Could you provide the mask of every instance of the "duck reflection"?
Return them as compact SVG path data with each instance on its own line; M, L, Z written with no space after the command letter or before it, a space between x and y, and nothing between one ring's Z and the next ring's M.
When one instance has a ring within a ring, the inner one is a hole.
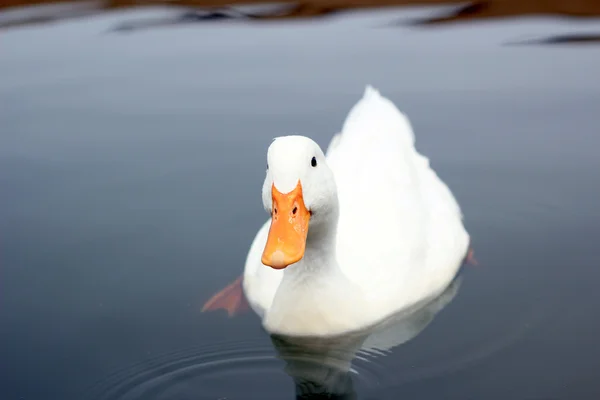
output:
M286 363L285 372L294 380L297 400L320 399L353 400L358 399L352 377L352 360L361 353L368 353L374 357L384 355L392 349L409 341L418 335L433 321L434 317L454 299L461 285L461 278L457 277L440 296L407 312L396 315L377 325L360 331L333 337L294 337L272 334L271 339L280 359Z

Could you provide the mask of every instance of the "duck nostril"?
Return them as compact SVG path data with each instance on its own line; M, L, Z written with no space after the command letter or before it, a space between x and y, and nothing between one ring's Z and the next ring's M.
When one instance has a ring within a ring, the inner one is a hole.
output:
M297 207L294 207L292 211L293 215L296 215L297 211Z
M274 214L277 215L278 211L277 213L277 209L275 206L274 210Z

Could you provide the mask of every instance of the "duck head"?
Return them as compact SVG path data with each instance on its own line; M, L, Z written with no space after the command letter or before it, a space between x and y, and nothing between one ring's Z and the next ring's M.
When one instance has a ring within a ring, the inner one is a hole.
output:
M276 138L269 147L267 154L267 169L262 191L263 206L271 216L271 223L265 247L261 259L262 263L275 269L282 269L301 260L305 256L307 241L311 238L318 238L319 234L329 231L333 222L337 222L337 210L338 206L337 191L333 173L327 164L325 156L319 145L309 138L302 136L287 136Z

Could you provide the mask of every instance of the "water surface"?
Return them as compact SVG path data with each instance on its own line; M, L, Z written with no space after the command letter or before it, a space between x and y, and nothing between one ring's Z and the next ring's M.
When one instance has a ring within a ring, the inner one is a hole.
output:
M274 136L293 133L307 135L325 147L368 83L377 87L411 118L419 147L460 201L480 266L464 271L459 293L418 336L378 358L355 359L354 388L359 399L596 399L600 395L597 305L600 301L597 242L600 235L598 139L600 86L597 76L600 54L587 47L502 46L506 41L573 28L573 24L541 19L423 30L389 25L416 11L353 15L315 23L288 23L257 26L229 23L152 30L125 35L104 32L127 16L113 16L4 32L0 65L0 227L0 354L0 398L5 399L126 400L139 399L294 399L295 387L271 341L252 312L229 320L225 313L199 313L204 301L241 273L249 244L266 217L260 199L267 147Z

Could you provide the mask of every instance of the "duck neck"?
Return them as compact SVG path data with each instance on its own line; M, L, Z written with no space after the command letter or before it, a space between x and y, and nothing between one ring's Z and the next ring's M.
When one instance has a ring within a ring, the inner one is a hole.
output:
M303 280L309 276L312 281L317 275L329 276L329 274L339 269L336 258L336 240L338 217L338 212L337 207L327 213L327 219L315 221L316 223L312 226L309 225L309 230L306 242L305 253L302 259L294 265L285 269L284 274L284 280L290 279L299 280Z
M350 331L362 315L370 315L363 310L364 302L360 294L360 288L356 287L345 275L336 260L337 233L337 220L338 214L336 209L335 213L327 212L328 220L316 220L309 228L304 257L298 262L288 267L284 271L282 280L275 294L272 304L263 321L264 325L270 332L299 335L319 335Z

